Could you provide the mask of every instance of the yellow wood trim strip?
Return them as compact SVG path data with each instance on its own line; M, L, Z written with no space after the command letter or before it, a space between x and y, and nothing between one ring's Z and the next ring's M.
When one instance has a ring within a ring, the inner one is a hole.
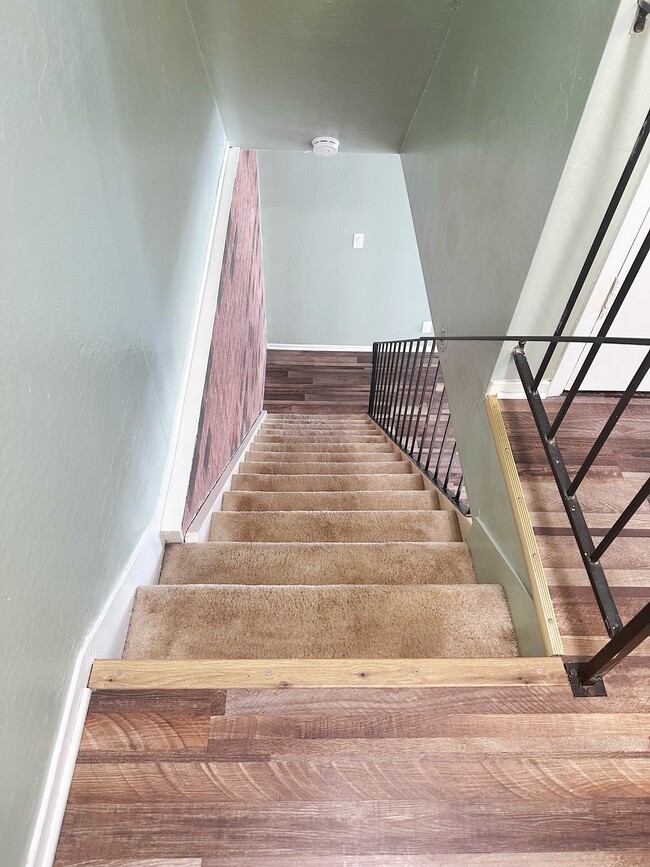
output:
M217 660L95 660L89 683L90 688L96 690L193 689L319 687L433 687L544 685L567 686L567 678L561 661L553 657L518 657L499 659L333 659Z
M550 655L563 655L563 646L539 550L509 440L496 396L490 394L486 399L486 411L494 439L516 526L526 566L534 603L546 652Z

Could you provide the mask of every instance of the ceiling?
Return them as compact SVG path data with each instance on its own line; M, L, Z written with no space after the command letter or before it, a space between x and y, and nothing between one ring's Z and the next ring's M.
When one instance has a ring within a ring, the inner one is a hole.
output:
M189 8L231 145L261 149L306 150L316 135L333 135L341 140L341 150L361 152L399 152L419 100L449 28L459 0L188 0Z

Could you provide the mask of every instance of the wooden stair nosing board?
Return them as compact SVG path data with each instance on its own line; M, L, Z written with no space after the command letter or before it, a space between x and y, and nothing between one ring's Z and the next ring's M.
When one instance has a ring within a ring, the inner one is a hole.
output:
M562 661L556 657L514 657L493 659L320 659L304 660L288 659L250 660L148 660L110 659L96 660L93 665L88 686L94 690L133 690L267 688L380 687L479 687L530 686L569 687Z
M549 655L561 655L564 651L563 644L545 574L539 549L526 503L518 472L497 398L490 394L485 401L486 410L505 483L527 571L537 618L545 649Z

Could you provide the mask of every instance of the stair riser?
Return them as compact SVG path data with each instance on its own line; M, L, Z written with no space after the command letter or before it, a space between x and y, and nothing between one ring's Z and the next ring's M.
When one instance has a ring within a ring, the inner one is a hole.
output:
M239 471L246 473L289 475L316 474L348 474L352 473L363 474L411 474L411 467L410 463L398 460L393 462L382 462L378 463L318 462L299 463L295 462L267 462L247 461L242 464Z
M399 512L341 512L214 513L211 524L210 541L239 542L390 542L461 542L458 522L455 513L445 511Z
M400 458L394 453L377 453L369 452L352 454L345 452L289 452L283 451L275 452L271 451L261 452L248 451L244 459L245 463L251 461L260 462L280 462L315 463L337 462L346 463L360 462L365 463L382 463L399 462Z
M437 494L433 491L405 491L373 492L319 492L306 493L298 492L285 493L253 492L225 492L222 504L223 511L297 511L311 510L316 511L351 510L374 511L417 510L422 509L437 510L439 506Z
M236 474L232 480L232 490L265 491L334 491L345 490L352 491L375 490L385 491L396 490L422 490L424 486L421 476L412 474L399 474L387 475L381 474L351 475L300 475L296 476L243 474Z
M280 453L285 452L308 452L316 454L323 452L340 452L346 455L351 455L371 452L376 453L395 454L393 447L385 440L378 443L365 443L359 444L351 443L343 445L339 443L305 442L292 443L282 442L259 443L253 442L250 448L250 452L270 451Z

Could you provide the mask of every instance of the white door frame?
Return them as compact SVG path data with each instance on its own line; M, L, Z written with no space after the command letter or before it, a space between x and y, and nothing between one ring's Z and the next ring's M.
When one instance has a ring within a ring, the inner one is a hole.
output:
M622 284L623 277L640 246L646 233L650 227L650 168L643 176L605 261L595 281L591 294L572 334L592 335L596 333ZM551 380L547 396L557 396L570 387L589 348L588 345L568 344L556 371Z

